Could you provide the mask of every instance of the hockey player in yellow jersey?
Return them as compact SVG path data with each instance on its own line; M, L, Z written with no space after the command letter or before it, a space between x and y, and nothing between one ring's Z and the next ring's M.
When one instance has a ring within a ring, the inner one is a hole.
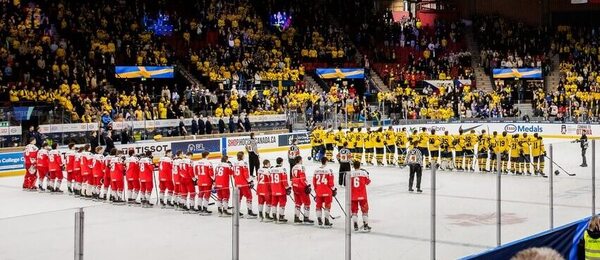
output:
M355 139L356 133L354 132L354 128L351 128L346 132L345 139L346 137L347 149L349 149L352 154L353 158L351 159L354 159L354 153L356 153L356 144ZM339 153L339 150L338 151Z
M497 131L494 131L491 137L489 138L490 142L490 171L492 172L496 172L494 171L498 170L497 164L498 160L501 160L501 149L500 138L503 138L502 137L498 135Z
M311 133L310 139L313 147L313 149L311 157L315 160L317 160L317 154L321 153L323 155L325 154L324 139L323 141L324 135L324 133L321 127L317 126Z
M376 162L378 166L382 166L383 164L383 159L384 155L385 145L384 141L385 137L383 133L383 129L379 128L376 132L372 133L374 134L374 142Z
M340 127L339 125L338 130L335 134L335 140L338 151L343 147L344 142L346 142L346 133L343 131L341 125Z
M418 141L417 148L421 151L423 159L423 164L427 167L429 167L429 159L428 161L429 155L428 145L429 141L429 134L426 129L427 128L423 127L418 135L419 137Z
M487 172L487 169L488 151L490 147L490 137L486 132L485 130L482 130L480 135L478 136L477 143L477 158L479 170L481 172Z
M404 126L400 131L396 132L396 143L398 155L398 166L402 165L405 160L406 155L407 151L408 138L407 134L406 129Z
M525 169L521 171L524 173L527 172L528 175L531 175L531 143L533 141L532 136L528 136L528 134L527 133L523 133L522 137L520 139L521 151L522 149L520 167L520 168Z
M373 165L372 160L373 160L373 156L375 143L375 135L372 131L368 130L367 131L364 141L365 155L365 159L367 164L369 165Z
M443 136L440 137L440 144L441 162L441 166L440 168L444 170L451 170L452 168L452 150L453 139L451 135L449 135L448 131L445 131Z
M335 135L332 130L328 130L325 134L325 136L324 140L326 152L325 154L328 161L333 162L333 153L335 141Z
M534 165L534 171L537 176L538 173L542 175L544 174L544 161L546 153L543 141L543 138L536 133L535 132L533 142L531 143L531 147Z
M509 162L510 142L511 138L508 135L506 131L503 131L502 136L498 139L499 141L500 148L501 154L501 158L498 159L502 161L501 166L502 167L501 171L506 174L509 170Z
M440 136L436 135L435 129L431 129L429 136L428 135L429 141L429 149L431 156L431 160L430 164L437 167L440 154L440 147L441 143Z
M393 128L391 126L385 131L384 136L384 144L386 148L386 159L384 163L387 165L393 165L394 163L394 158L396 151L396 134Z
M455 153L455 158L454 160L455 168L460 171L463 171L463 160L464 154L465 140L465 136L463 135L463 131L464 130L460 129L458 135L453 136L453 145Z
M522 155L522 148L520 142L519 134L514 134L510 140L509 142L510 144L510 158L511 166L509 170L516 174L521 175L522 175L522 172L520 166L519 168L519 164L522 158L521 153Z
M361 127L360 126L355 134L355 143L356 143L355 147L356 153L353 153L354 160L357 161L361 162L363 157L364 148L365 142L365 133L363 132Z
M477 136L475 132L475 130L471 130L470 133L465 134L464 138L465 142L464 150L465 158L465 170L470 171L474 171L473 161L475 154L475 146L477 142Z
M417 147L419 145L415 146L415 142L417 144L419 143L419 139L420 137L417 130L413 130L413 131L408 138L409 144L409 150L414 148Z

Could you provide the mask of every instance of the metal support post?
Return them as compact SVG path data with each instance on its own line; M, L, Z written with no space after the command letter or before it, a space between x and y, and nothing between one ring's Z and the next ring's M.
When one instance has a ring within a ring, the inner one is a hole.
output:
M239 200L239 191L237 187L233 187L233 210L232 215L233 213L232 220L232 259L235 260L239 260L239 215L240 210L239 209L240 205Z
M351 172L346 172L345 178L346 180L345 204L346 209L345 228L345 260L351 260L351 241L352 215L350 210L351 208L351 192L353 185L351 181Z
M431 162L431 234L430 259L435 260L436 258L436 174L437 162Z
M496 200L497 208L496 216L497 218L497 231L496 242L497 246L501 246L501 158L502 158L500 153L497 153L497 157L496 155L497 161L497 202Z
M554 210L554 206L553 189L554 189L553 184L553 175L554 177L553 166L554 162L553 157L553 145L549 143L550 161L550 166L549 180L550 178L549 185L549 221L550 229L553 229L554 225L553 226L554 218L553 214Z
M77 260L83 260L84 250L84 213L83 208L79 208L79 209L76 213L75 211L74 245L74 259Z

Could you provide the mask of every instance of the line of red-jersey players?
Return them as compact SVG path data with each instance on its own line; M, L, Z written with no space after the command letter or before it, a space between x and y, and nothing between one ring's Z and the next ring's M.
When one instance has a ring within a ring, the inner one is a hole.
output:
M244 160L244 152L237 153L237 161L230 163L227 156L223 156L220 163L213 165L208 159L209 152L203 152L201 160L191 161L191 153L184 155L179 151L174 158L168 150L166 155L159 160L158 173L158 195L162 207L172 206L182 210L193 211L206 215L212 213L208 208L211 196L216 203L220 216L229 216L230 183L239 189L240 202L245 199L249 219L257 217L252 210L252 190L256 193L258 200L258 216L261 221L285 223L285 208L288 196L295 204L294 223L314 224L309 217L312 195L316 205L316 212L318 224L325 227L331 226L331 204L336 192L333 171L326 167L327 161L324 157L321 166L314 171L312 183L307 182L306 171L300 156L296 156L296 165L292 168L290 180L284 167L282 158L276 158L276 165L272 167L269 160L263 160L263 167L258 170L256 189L247 164ZM63 169L66 173L68 192L74 195L89 198L122 203L126 200L130 203L151 206L150 199L154 187L153 178L154 165L150 153L140 157L135 156L132 149L126 157L121 151L114 149L106 156L102 155L102 147L96 147L95 155L91 153L89 144L77 149L72 143L64 154L60 154L54 145L52 150L46 143L39 150L34 144L34 139L25 149L25 161L26 173L23 184L23 189L56 192L62 192L61 187L63 176ZM355 229L358 229L357 214L360 206L365 230L370 229L368 225L368 204L366 187L370 182L368 173L360 167L360 163L356 162L351 173L352 204L351 211ZM314 186L315 196L310 192ZM127 191L123 190L127 181Z

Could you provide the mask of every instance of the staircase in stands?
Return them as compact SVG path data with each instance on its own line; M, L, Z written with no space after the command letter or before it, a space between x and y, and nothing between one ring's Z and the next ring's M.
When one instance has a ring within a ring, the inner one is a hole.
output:
M557 91L560 80L560 71L559 64L560 62L559 57L556 53L551 57L552 65L552 69L549 74L545 76L545 89L549 91Z
M476 78L477 89L482 90L485 92L489 92L493 91L493 84L490 77L485 72L483 68L480 63L480 52L478 44L475 40L474 35L473 28L467 28L466 32L465 37L467 41L467 45L471 54L472 60L472 64Z

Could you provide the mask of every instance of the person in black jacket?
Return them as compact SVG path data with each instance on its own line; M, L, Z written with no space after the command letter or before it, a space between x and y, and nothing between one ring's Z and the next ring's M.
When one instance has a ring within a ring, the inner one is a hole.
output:
M251 124L249 119L247 115L246 115L244 119L244 128L246 132L251 132Z
M93 131L90 137L89 141L92 153L93 152L95 152L97 146L98 147L99 145L99 140L97 135L98 135L96 131Z
M221 134L225 132L225 127L226 129L225 123L222 117L221 117L218 122L218 130L220 134Z
M197 120L198 120L196 116L195 115L191 122L191 134L193 135L197 135L198 133L198 125Z
M204 135L205 133L205 123L203 118L199 118L197 121L198 129L198 134L200 135Z
M234 133L235 131L235 126L236 126L234 121L233 116L230 116L228 124L229 131L230 133Z
M585 131L583 131L582 136L578 139L572 142L575 142L580 143L581 152L582 160L582 164L579 166L583 167L587 167L586 152L586 151L588 147L588 139L586 134Z
M207 119L205 125L206 134L208 135L212 134L213 128L212 122L210 121L210 117L207 117Z
M107 153L113 149L116 148L114 142L112 138L112 131L107 131L105 138L106 148L104 149L105 153Z

